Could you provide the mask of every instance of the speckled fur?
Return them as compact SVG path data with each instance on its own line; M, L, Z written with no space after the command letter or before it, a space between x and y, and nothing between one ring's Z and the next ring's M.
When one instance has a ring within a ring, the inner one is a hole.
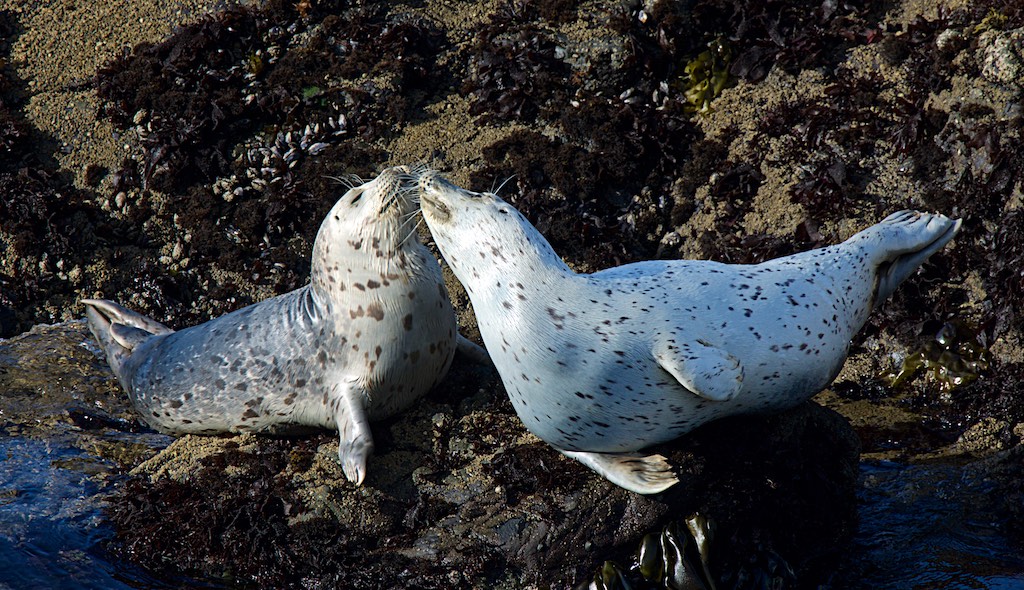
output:
M522 215L495 195L468 192L429 172L421 177L423 215L444 257L469 293L484 341L517 412L529 430L559 450L601 471L602 454L628 453L677 438L704 423L727 415L783 409L808 399L832 381L845 361L852 336L863 326L871 309L925 260L953 237L960 224L943 216L909 212L896 213L841 244L753 265L730 265L707 261L649 261L612 268L589 275L573 273ZM676 482L665 475L660 486L618 484L647 494ZM656 470L666 469L663 459L655 456Z
M156 429L173 434L254 431L288 431L293 425L339 429L341 440L339 455L348 478L361 483L372 442L367 421L387 417L405 408L441 380L449 368L456 348L456 319L436 260L417 239L410 219L415 213L408 168L387 169L372 181L349 190L332 209L320 228L313 248L311 283L301 289L258 303L200 325L175 332L110 302L86 300L90 327L107 352L108 360L141 416Z

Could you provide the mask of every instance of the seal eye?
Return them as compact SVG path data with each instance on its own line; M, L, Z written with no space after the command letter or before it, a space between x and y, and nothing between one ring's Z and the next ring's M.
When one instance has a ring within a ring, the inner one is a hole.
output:
M507 208L501 208L497 211L502 214L507 215L509 214L509 212Z
M354 197L350 203L350 205L355 205L360 201L363 194L362 190L361 192L360 190Z

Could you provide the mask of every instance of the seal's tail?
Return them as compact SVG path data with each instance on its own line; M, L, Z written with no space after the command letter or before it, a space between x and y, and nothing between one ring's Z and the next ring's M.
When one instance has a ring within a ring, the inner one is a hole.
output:
M147 317L127 309L111 301L98 299L83 299L82 303L86 306L86 316L90 330L105 352L109 363L115 375L120 375L121 366L136 347L151 336L174 332L169 328Z
M954 220L940 214L932 214L908 210L892 214L879 223L861 233L863 238L877 240L881 247L873 250L878 253L875 294L872 307L876 307L888 298L899 285L933 254L945 246L957 233L961 225L961 220Z

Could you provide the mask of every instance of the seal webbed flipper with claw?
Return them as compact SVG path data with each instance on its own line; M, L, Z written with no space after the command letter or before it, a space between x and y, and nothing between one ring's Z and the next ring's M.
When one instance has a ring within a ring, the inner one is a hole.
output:
M356 383L343 383L338 386L334 395L337 399L336 404L336 422L339 433L339 460L347 479L360 486L366 476L366 463L373 451L374 445L369 423L364 405L368 392L362 391Z
M906 210L892 214L878 224L861 233L867 233L866 240L877 239L884 244L893 244L886 250L882 250L877 272L877 283L873 299L872 309L876 308L890 296L900 284L912 275L926 260L952 240L958 232L962 222L938 215ZM874 239L871 234L876 232L881 235Z
M667 489L679 482L672 468L665 457L657 454L645 455L634 453L604 453L569 451L558 449L561 453L582 463L612 483L626 489L642 494L657 494Z

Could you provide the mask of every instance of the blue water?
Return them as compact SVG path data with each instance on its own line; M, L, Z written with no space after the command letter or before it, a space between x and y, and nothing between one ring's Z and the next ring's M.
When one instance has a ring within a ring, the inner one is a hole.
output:
M94 475L112 467L76 448L62 445L59 438L45 441L0 436L0 590L15 589L141 589L180 588L182 580L163 581L152 578L137 568L113 560L102 550L102 543L112 537L112 531L103 523L101 504L96 498L105 480Z
M1005 536L1001 524L1001 500L981 472L969 467L941 463L908 465L890 462L862 461L861 466L861 489L859 495L859 527L850 550L852 572L844 572L841 587L918 590L945 589L1024 590L1024 558Z

